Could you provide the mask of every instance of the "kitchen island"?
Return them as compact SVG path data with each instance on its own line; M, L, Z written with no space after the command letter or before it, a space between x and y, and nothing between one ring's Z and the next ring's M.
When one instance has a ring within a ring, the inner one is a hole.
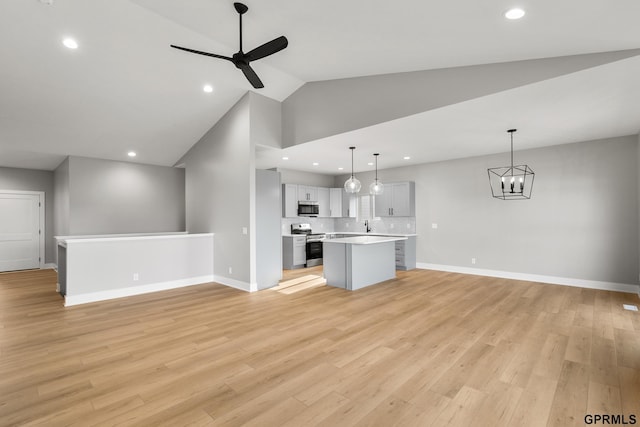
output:
M391 279L395 278L396 265L395 250L395 241L407 240L407 237L397 236L378 236L366 235L325 240L323 244L324 275L328 285L349 290L355 290Z

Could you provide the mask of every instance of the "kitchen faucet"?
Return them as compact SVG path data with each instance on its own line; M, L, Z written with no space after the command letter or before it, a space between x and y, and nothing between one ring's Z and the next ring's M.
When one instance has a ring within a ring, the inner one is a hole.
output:
M367 220L365 220L364 223L366 231L366 233L370 233L368 232L372 231L370 226L369 225L369 221Z

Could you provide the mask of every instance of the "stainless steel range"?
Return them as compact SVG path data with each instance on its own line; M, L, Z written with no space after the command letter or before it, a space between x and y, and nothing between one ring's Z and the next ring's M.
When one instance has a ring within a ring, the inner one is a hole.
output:
M313 233L310 224L306 223L300 223L296 224L291 224L291 234L306 234L306 266L309 267L323 264L323 242L327 236L323 233Z

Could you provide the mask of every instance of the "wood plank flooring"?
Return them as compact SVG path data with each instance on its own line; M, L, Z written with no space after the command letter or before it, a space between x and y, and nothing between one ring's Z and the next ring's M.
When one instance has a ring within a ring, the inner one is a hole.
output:
M55 291L56 275L52 270L0 274L0 425L87 426L97 425L204 426L582 426L586 414L622 414L640 419L640 314L623 310L622 303L639 305L636 295L423 270L398 273L398 278L353 293L301 279L306 275L319 275L321 268L288 272L286 279L300 282L250 294L213 283L106 302L63 308L63 300Z

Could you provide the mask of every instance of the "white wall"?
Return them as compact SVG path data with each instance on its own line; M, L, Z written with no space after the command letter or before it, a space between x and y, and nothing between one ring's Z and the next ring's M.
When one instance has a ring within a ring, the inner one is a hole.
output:
M516 163L527 163L536 173L532 199L521 201L504 201L491 198L486 168L508 165L510 156L504 154L464 159L378 171L379 178L384 182L413 180L416 184L417 263L453 266L627 284L638 283L639 235L638 204L639 200L638 163L638 139L636 135L515 152ZM365 189L373 179L373 173L357 174ZM336 182L343 181L347 176L336 177ZM476 258L477 263L472 266L470 258ZM438 223L437 230L430 227Z
M0 167L0 189L5 190L42 191L45 193L45 263L55 263L56 255L55 257L54 224L54 206L55 202L54 197L53 172L49 171L14 168Z
M65 305L72 305L152 292L213 281L213 246L214 236L210 234L186 234L180 235L142 236L128 237L75 239L66 241L66 267L59 271L66 271L66 275L63 279L66 288Z

